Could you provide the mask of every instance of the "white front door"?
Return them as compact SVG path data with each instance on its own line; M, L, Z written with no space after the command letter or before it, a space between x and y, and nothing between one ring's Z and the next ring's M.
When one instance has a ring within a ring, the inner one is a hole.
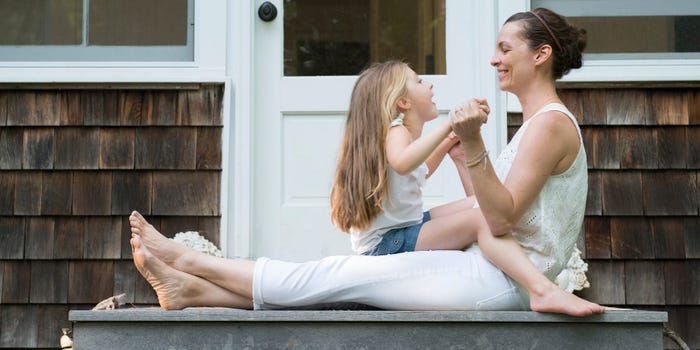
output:
M253 72L254 102L251 120L253 131L251 138L253 168L251 172L252 191L251 257L263 256L300 261L336 254L351 254L349 237L332 226L329 214L329 194L334 174L336 158L352 87L362 66L369 61L385 60L390 57L405 58L423 78L434 83L435 99L443 119L454 105L469 97L482 96L493 99L499 98L494 89L494 76L487 66L496 32L494 5L478 1L450 0L369 0L362 2L338 0L273 0L277 13L276 19L267 22L256 17L263 0L256 0L255 10ZM448 157L424 190L426 208L464 197L456 171ZM499 126L487 130L487 143L497 146L501 143Z

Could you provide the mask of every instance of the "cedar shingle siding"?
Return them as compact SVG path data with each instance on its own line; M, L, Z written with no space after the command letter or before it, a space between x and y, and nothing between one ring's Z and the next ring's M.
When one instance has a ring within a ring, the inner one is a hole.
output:
M199 230L218 246L219 236L223 109L223 85L193 85L185 87L86 89L0 89L0 315L0 348L58 348L62 327L70 327L67 316L69 310L90 308L100 301L115 294L126 292L129 304L150 304L158 302L152 290L136 271L130 259L128 215L134 208L147 215L154 225L170 236L180 231Z
M220 213L222 105L223 89L219 84L181 89L114 89L0 90L0 348L57 348L61 327L69 327L68 310L88 308L113 294L126 293L130 304L149 304L157 302L151 288L136 272L131 260L127 214L135 208L146 214L155 226L168 235L190 229L202 231L218 245ZM561 90L562 97L580 121L589 163L589 192L583 249L589 266L590 287L581 295L607 305L669 311L669 323L692 348L700 348L700 217L700 88L568 87ZM522 115L510 114L510 135L522 121ZM666 340L666 346L674 349L676 345Z
M694 349L700 348L700 222L699 215L700 203L700 89L694 87L682 88L665 87L647 88L617 86L597 87L563 86L559 94L577 117L580 124L588 157L589 175L589 194L584 225L585 241L584 251L589 267L590 288L581 292L582 296L603 304L642 309L669 311L669 325ZM522 114L509 114L509 137L522 122ZM676 344L665 338L665 348L677 348Z

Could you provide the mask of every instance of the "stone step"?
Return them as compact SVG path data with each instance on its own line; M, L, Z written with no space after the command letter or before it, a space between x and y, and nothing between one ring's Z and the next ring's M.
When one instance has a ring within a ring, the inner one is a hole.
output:
M134 308L126 309L91 311L72 310L68 317L73 323L74 349L83 349L441 349L635 349L663 349L662 324L668 317L666 312L627 310L608 311L604 314L581 318L555 314L519 311L368 311L312 310L252 311L222 308L192 308L176 311L165 311L158 308Z

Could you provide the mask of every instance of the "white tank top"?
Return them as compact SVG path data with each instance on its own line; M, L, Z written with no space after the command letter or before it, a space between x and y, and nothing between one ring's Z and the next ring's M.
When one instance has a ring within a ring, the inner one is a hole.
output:
M564 105L553 103L545 106L524 122L494 163L494 169L501 182L505 181L518 151L518 146L530 122L536 117L547 111L559 111L568 116L577 128L580 144L579 151L572 165L561 174L550 176L536 199L516 224L512 233L534 265L550 280L555 281L572 260L580 261L580 253L575 245L582 228L587 198L588 180L587 161L580 130L575 118ZM521 287L520 292L524 299L528 296Z
M388 166L388 195L383 201L383 211L375 218L367 229L361 231L350 229L350 236L352 248L358 254L366 252L376 247L380 242L384 234L391 229L410 226L421 222L423 217L423 209L422 188L425 183L428 170L427 164L423 163L407 175L400 175ZM391 127L403 125L403 120L399 117L392 122Z

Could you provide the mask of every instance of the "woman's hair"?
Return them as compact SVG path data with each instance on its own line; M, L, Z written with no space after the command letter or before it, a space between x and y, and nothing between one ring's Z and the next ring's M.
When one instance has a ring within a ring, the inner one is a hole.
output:
M375 64L363 71L356 82L352 94L344 132L340 147L335 177L331 192L331 218L334 224L344 232L349 232L351 228L361 230L367 228L371 222L383 209L382 203L387 194L388 165L386 160L385 143L386 135L392 120L399 115L397 101L406 94L406 86L408 65L400 61L388 61L383 63Z
M548 9L542 8L537 8L528 12L521 12L514 15L507 19L505 23L517 21L522 21L523 25L523 30L522 35L527 42L530 49L535 50L545 44L550 45L553 51L553 78L556 80L567 74L572 69L580 68L582 65L582 53L586 46L586 30L570 25L564 17Z

